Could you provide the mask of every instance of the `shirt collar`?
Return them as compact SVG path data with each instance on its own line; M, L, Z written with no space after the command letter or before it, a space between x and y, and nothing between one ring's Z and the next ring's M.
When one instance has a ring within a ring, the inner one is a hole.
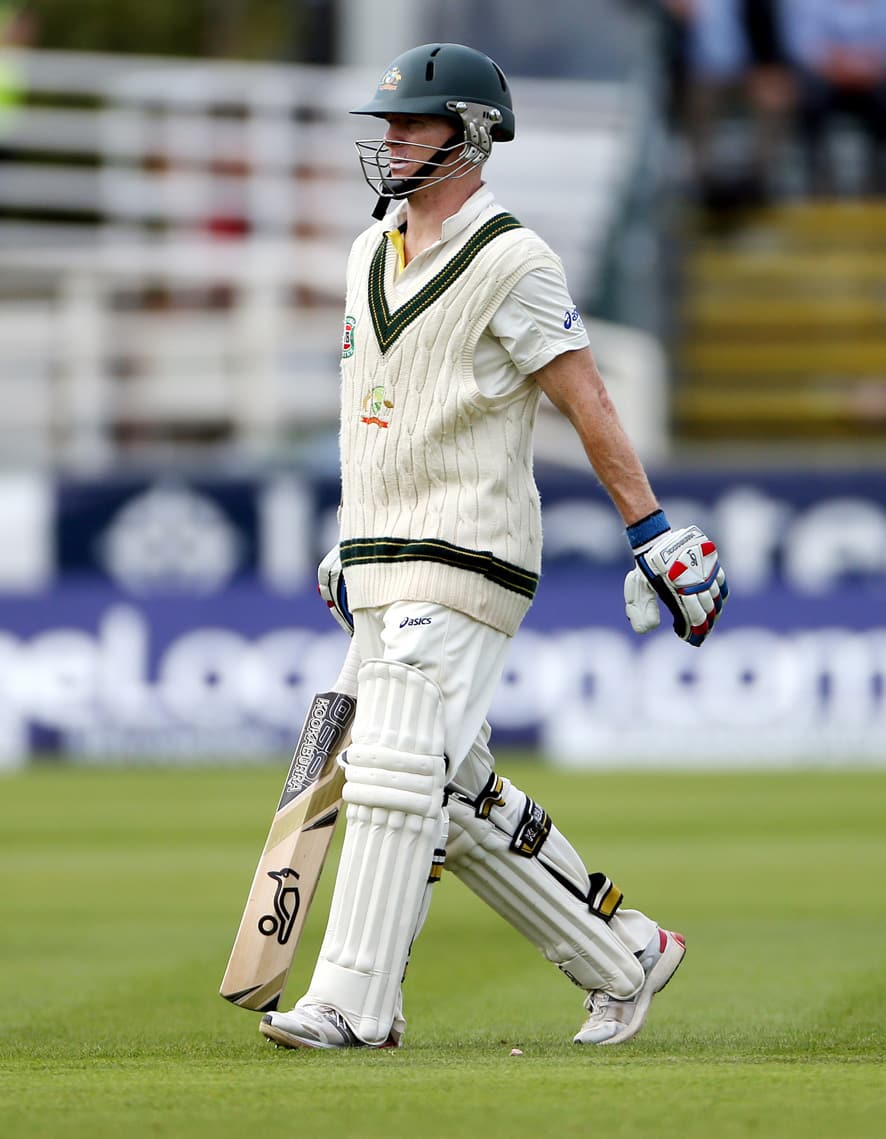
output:
M483 210L493 202L494 198L492 191L484 185L483 185L469 198L455 214L444 220L441 229L441 240L446 241L456 236L473 223Z
M444 220L442 224L440 241L445 242L456 236L470 226L476 219L495 200L491 190L483 183L463 204L457 212ZM392 229L397 229L406 222L406 201L401 201L394 212L390 217L388 226Z

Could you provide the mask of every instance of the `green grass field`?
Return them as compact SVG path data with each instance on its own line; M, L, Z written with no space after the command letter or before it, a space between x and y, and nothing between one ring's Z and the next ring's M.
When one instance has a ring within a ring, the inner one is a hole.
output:
M410 1029L402 1051L331 1053L275 1051L257 1032L258 1016L227 1004L216 993L284 770L33 770L0 780L0 862L3 901L0 942L0 1134L3 1138L192 1136L445 1137L477 1131L486 1139L518 1135L627 1137L878 1137L886 1135L886 773L566 775L518 758L500 767L541 801L592 863L612 874L632 902L687 935L688 958L674 982L655 1002L645 1032L619 1049L581 1049L569 1043L582 1015L579 992L450 876L445 874L405 986ZM328 873L287 993L297 998L313 964L332 878Z

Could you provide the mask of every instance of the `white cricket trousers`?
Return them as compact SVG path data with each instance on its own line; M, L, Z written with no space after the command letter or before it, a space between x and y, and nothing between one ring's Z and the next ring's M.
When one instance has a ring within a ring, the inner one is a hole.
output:
M435 604L420 602L398 602L389 606L355 611L355 638L361 659L380 658L410 665L418 669L437 684L443 696L445 753L447 761L447 778L476 793L482 788L493 764L486 745L489 734L487 714L500 679L510 641L508 636L457 611ZM469 752L477 772L461 771ZM488 757L487 764L480 757L484 751Z
M486 717L501 677L511 639L506 635L460 612L436 604L421 602L398 602L388 606L354 611L355 639L361 659L378 658L406 663L422 671L437 684L443 695L447 783L471 798L480 794L494 768L494 759L488 745L491 731ZM633 954L642 951L657 930L656 923L640 911L622 908L609 925Z

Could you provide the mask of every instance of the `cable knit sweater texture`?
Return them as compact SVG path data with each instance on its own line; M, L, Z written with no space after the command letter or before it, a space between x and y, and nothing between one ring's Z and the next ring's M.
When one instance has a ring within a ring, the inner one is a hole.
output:
M371 227L356 240L349 258L346 331L342 362L341 466L342 470L341 551L350 604L355 610L407 600L435 602L453 608L513 636L532 600L541 566L541 522L539 498L532 471L532 440L540 390L530 377L507 397L487 398L479 390L473 372L473 353L479 337L506 295L523 275L538 267L561 266L558 258L538 236L492 206L445 246L435 275L390 306L397 256L381 223Z

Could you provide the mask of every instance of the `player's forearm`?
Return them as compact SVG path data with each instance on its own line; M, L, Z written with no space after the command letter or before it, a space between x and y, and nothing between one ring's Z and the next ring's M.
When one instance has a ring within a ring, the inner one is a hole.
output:
M608 493L626 526L646 517L660 507L634 449L617 419L612 429L600 437L588 438L587 433L579 431L583 444L597 476Z
M536 374L536 379L543 391L574 426L592 466L626 525L633 523L658 509L658 504L642 464L622 425L588 349L562 354Z

